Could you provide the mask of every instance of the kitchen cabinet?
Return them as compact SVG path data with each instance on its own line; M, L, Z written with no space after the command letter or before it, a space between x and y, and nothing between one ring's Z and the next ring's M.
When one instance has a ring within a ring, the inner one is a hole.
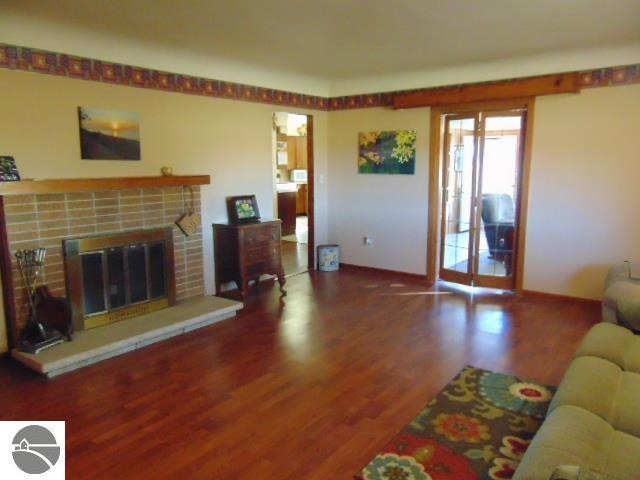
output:
M287 158L288 156L287 167L289 170L296 169L307 169L307 137L291 136L287 136Z
M282 222L282 235L286 236L295 234L296 226L297 191L290 191L288 192L278 192L277 196L278 198L278 217Z
M296 168L297 162L297 137L289 136L287 138L287 152L288 160L287 169L291 170Z
M307 170L307 137L305 136L303 137L296 137L296 169L302 169Z
M307 203L307 184L299 184L296 196L296 215L306 215L308 210Z

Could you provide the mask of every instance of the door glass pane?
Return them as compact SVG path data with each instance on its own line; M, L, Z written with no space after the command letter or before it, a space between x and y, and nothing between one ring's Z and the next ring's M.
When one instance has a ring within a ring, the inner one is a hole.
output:
M474 140L475 122L474 118L454 119L448 120L448 139L446 156L447 160L446 165L447 171L446 200L444 216L445 220L445 226L443 252L443 268L460 272L469 273L469 236L471 232L471 210L473 181Z
M115 247L107 250L108 280L109 283L108 288L109 306L113 309L124 306L126 303L126 289L125 282L124 259L123 247Z
M128 246L128 261L130 288L130 293L131 303L135 303L148 300L147 289L146 253L145 253L145 244L138 244Z
M157 243L149 246L149 268L150 290L150 298L153 299L163 297L166 295L165 275L164 266L165 261L164 254L164 247L163 243Z
M481 229L479 233L478 260L478 271L479 275L504 276L511 276L513 268L516 211L518 187L519 146L521 135L522 115L515 116L496 116L486 117L483 136L484 144L481 166Z
M84 314L89 315L105 311L106 310L104 285L103 268L102 252L93 252L81 255L83 289L84 293Z

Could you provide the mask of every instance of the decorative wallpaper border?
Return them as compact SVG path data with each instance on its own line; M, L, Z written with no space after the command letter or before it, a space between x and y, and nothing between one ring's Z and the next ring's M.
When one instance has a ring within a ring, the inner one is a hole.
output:
M75 56L54 52L39 50L11 45L0 44L0 67L55 75L72 78L151 89L198 95L295 107L301 107L322 110L327 110L327 99L322 97L295 93L279 90L167 72Z
M345 96L328 98L328 110L340 110L357 109L373 107L391 107L393 103L393 98L395 94L410 93L435 92L440 89L448 89L465 85L458 85L449 85L438 87L421 88L380 93ZM614 86L636 83L640 83L640 64L615 67L609 67L580 72L580 84L582 88L588 88ZM475 85L490 84L505 81L503 80L484 82L473 82L466 85Z
M441 87L436 87L367 94L332 97L328 98L242 84L180 74L80 57L59 53L0 43L0 68L6 68L135 87L228 99L270 104L280 106L306 108L316 110L330 111L392 106L393 96L400 93L434 91ZM580 72L580 81L583 88L601 87L640 83L640 64L610 67ZM479 82L472 84L493 83L491 82Z

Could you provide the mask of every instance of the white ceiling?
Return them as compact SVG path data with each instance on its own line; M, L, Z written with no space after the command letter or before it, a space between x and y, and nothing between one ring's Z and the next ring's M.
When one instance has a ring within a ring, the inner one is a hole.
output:
M623 48L640 45L640 0L287 0L0 0L0 12L35 24L55 26L49 45L56 40L55 32L61 30L83 32L85 43L113 41L114 57L123 58L122 45L145 45L177 55L181 52L202 62L220 65L226 62L240 68L274 72L316 80L339 90L339 83L393 75L458 68L462 66L555 56L568 52ZM47 45L26 45L34 47L54 49ZM76 50L86 50L87 46L77 45ZM0 41L6 41L0 32Z

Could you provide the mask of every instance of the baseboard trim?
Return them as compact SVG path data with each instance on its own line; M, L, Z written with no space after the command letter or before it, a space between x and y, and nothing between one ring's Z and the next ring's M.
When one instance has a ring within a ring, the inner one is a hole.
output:
M340 263L340 268L346 270L365 273L391 275L413 281L419 281L428 283L429 286L433 286L433 282L430 282L427 275L423 275L405 272L398 271L365 266L356 265L347 263Z
M565 301L578 302L586 304L590 304L600 306L602 302L598 300L572 296L551 293L532 290L523 290L518 293L523 297L535 299L548 300Z

